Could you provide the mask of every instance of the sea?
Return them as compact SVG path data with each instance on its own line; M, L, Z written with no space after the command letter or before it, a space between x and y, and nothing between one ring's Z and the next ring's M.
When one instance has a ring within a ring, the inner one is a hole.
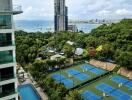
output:
M38 20L15 20L15 24L16 30L22 30L28 32L39 32L37 31L42 32L46 32L51 31L49 32L54 32L54 21L50 21ZM96 24L82 23L78 23L73 25L76 25L79 31L81 30L85 33L90 33L92 29L94 29L98 27L99 25L100 27L100 24Z

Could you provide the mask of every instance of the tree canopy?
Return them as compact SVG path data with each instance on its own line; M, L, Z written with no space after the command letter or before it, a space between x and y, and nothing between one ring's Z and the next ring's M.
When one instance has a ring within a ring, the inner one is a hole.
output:
M102 50L98 52L97 50L96 58L101 58L110 59L116 61L116 63L122 66L124 66L128 68L132 68L132 43L132 20L130 19L124 19L120 22L109 25L104 24L95 29L92 30L90 34L80 33L63 32L53 33L39 33L41 32L33 33L29 33L21 31L16 32L16 47L17 62L18 62L23 65L23 64L31 62L34 62L35 58L37 57L40 50L42 50L42 48L53 48L57 50L59 52L64 52L65 54L68 58L73 56L73 55L75 48L79 47L87 50L88 48L92 47L97 48L100 46L102 46ZM72 41L76 44L72 46L65 43L68 41ZM43 58L46 58L47 55L44 55L43 53ZM129 61L128 59L129 57Z
M39 32L33 33L29 33L22 31L17 31L15 36L16 40L16 55L17 61L21 66L25 67L26 65L30 65L29 71L41 87L45 89L45 92L49 95L49 99L52 100L80 100L82 99L80 93L76 90L71 91L67 93L67 89L65 88L63 84L58 84L50 77L48 77L48 71L54 71L54 70L56 66L60 68L63 67L64 63L67 62L68 58L72 58L77 59L78 56L75 53L76 48L82 48L83 50L82 58L85 57L90 58L90 57L98 59L110 59L116 61L117 64L126 68L132 69L132 19L125 19L121 21L121 22L109 25L104 24L95 29L92 30L90 34L80 33L65 32L51 33L50 32L44 33ZM50 60L50 56L53 54L47 51L51 49L55 53L64 53L64 57L68 57L65 59ZM71 41L75 43L72 45L67 44L67 41Z

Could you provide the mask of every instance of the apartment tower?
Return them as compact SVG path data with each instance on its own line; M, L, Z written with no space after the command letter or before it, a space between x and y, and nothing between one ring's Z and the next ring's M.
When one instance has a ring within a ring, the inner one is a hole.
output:
M0 100L18 100L17 86L17 82L16 67L16 63L15 46L15 38L14 34L15 28L14 30L13 15L14 15L22 13L21 8L21 6L16 6L18 5L13 6L12 1L13 0L0 0Z
M68 29L68 7L65 6L65 0L55 0L54 3L54 23L55 31L67 31Z

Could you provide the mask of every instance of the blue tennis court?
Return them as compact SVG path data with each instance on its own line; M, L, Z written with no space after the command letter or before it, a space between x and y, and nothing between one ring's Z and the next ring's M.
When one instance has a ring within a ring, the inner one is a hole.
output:
M90 91L84 91L86 92L82 93L82 98L83 96L84 100L102 100L102 97L99 96Z
M86 64L82 66L83 69L88 70L90 70L96 68L90 65Z
M54 74L53 76L52 74L52 78L56 80L57 82L62 83L68 88L72 88L73 86L73 81L69 79L62 75L58 74Z
M78 71L79 70L72 69L70 69L66 71L68 74L72 75L78 79L78 80L82 81L87 80L90 76L87 75Z
M55 74L51 76L53 77L52 78L56 80L57 81L68 79L66 77L60 74Z
M119 84L121 83L125 86L129 88L132 88L132 81L130 81L120 76L116 76L112 78L112 82L113 81Z
M106 93L115 98L118 100L130 100L130 95L122 91L111 86L104 83L101 84L97 86L96 85L96 89L97 89L105 93Z
M104 73L105 71L98 68L96 68L90 65L84 65L80 67L85 70L89 70L91 72L95 74L99 74L97 75Z
M96 74L101 74L105 72L105 71L102 70L97 68L93 68L95 69L91 69L90 71Z

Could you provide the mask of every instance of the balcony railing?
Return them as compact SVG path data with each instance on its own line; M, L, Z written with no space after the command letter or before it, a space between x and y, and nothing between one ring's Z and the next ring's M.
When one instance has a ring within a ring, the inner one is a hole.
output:
M13 5L13 12L12 10L13 14L18 14L23 13L22 8L22 6L18 5Z
M0 80L1 81L9 80L10 79L14 79L15 78L14 74L9 74L7 75L1 75Z
M0 98L11 95L16 93L15 89L11 89L13 90L8 90L4 92L0 93Z
M10 12L14 14L18 14L24 12L22 10L22 6L18 5L13 5L13 7L8 7L6 8L2 11L0 11L1 12L5 12L3 13L7 12Z
M18 5L13 5L13 11L22 11L22 6Z

